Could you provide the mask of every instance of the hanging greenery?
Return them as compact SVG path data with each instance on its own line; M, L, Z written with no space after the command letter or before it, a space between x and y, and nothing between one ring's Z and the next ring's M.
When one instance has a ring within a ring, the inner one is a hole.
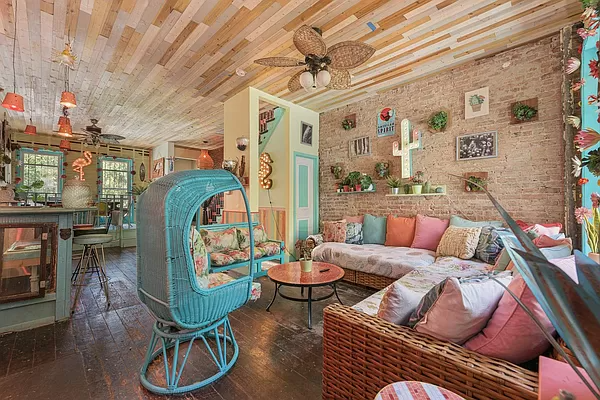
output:
M428 126L432 129L436 131L442 131L446 128L448 121L448 114L446 111L442 110L434 114L429 118L428 122Z
M513 114L516 119L520 121L529 121L537 115L538 111L537 109L528 105L521 103L516 103L513 108Z
M350 119L344 119L342 122L342 126L344 130L350 130L354 128L354 122Z

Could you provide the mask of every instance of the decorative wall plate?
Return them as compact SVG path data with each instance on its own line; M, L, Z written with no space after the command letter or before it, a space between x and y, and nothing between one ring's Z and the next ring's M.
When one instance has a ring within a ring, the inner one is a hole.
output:
M142 162L139 168L139 177L141 181L141 182L145 182L146 174L146 168L144 163Z

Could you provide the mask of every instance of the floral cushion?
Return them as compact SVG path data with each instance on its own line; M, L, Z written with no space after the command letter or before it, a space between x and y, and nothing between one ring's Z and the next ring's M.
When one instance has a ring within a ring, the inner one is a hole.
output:
M235 250L229 251L228 250L227 255L232 256L235 261L236 262L240 262L249 261L250 257L250 250L251 249L247 248L243 250ZM264 253L257 247L255 245L254 250L254 258L257 259L263 257Z
M346 229L347 224L345 220L341 220L339 221L327 221L323 222L323 238L325 242L333 242L344 243L346 239Z
M189 242L190 250L192 257L197 280L200 287L205 288L209 287L208 274L209 276L209 263L206 248L200 234L197 230L192 228L190 232Z
M209 285L208 287L211 288L216 287L233 281L236 279L224 273L214 273L208 275ZM261 286L260 282L252 282L252 289L250 299L254 301L260 298L261 292Z
M213 266L223 266L232 264L236 262L236 261L231 255L223 253L213 252L214 253L210 253L210 258L212 267Z
M345 243L352 244L363 245L363 227L362 223L353 222L349 222L346 226L346 236Z
M280 253L280 242L269 241L268 242L260 243L256 245L256 249L263 253L264 256L272 256Z
M239 245L236 228L232 227L219 231L213 231L202 229L200 232L209 253L219 252L223 252L223 250L239 250Z
M245 249L249 247L250 240L249 239L249 232L248 228L237 228L237 235L240 249ZM253 227L254 239L255 244L260 243L266 242L268 240L266 232L263 225L257 225Z

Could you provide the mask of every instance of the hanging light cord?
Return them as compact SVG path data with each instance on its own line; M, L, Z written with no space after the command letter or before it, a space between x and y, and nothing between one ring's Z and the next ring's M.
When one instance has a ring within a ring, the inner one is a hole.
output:
M13 45L12 63L13 69L13 93L16 93L16 77L15 58L16 48L17 26L17 18L18 4L18 0L15 0L15 7L14 24Z

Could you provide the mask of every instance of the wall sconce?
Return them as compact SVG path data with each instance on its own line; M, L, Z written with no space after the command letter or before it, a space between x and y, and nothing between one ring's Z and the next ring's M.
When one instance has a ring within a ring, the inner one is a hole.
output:
M272 188L273 183L272 179L268 179L272 172L272 168L270 164L274 162L273 161L269 153L264 152L260 156L260 165L258 174L259 178L259 183L263 189L268 189Z
M236 145L238 150L242 151L246 150L247 147L249 143L249 139L247 137L241 136L243 137L238 137L236 140Z

